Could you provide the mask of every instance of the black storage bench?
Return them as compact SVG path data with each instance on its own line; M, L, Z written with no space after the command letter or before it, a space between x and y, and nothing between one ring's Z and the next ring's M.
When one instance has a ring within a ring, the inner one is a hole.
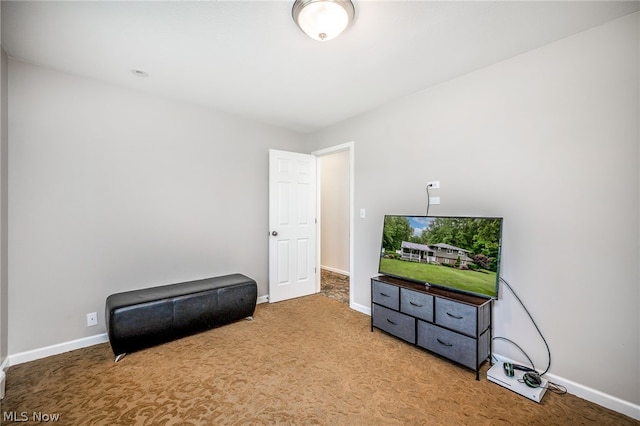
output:
M224 276L119 293L107 296L105 313L108 338L117 361L123 357L126 353L145 348L236 321L245 318L251 318L255 310L257 298L257 285L254 280L240 274L233 274Z

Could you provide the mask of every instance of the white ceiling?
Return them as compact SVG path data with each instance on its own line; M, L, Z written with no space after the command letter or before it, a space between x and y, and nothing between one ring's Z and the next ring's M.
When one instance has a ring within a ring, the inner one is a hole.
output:
M488 2L355 0L356 16L353 26L337 39L323 43L310 39L300 31L291 18L292 1L257 1L123 1L84 1L66 2L2 1L2 45L11 57L75 74L194 103L301 132L312 132L374 108L395 99L639 10L639 1L514 1ZM149 77L137 77L130 71L135 68L148 72Z

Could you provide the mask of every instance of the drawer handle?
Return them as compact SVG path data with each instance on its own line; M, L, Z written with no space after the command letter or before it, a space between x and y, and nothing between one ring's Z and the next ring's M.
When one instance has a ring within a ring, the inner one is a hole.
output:
M457 316L452 314L448 312L446 314L450 317L454 318L455 319L463 319L463 317L461 316Z
M398 324L394 322L387 318L386 320L388 320L386 321L393 325L397 325Z
M381 296L386 297L392 297L384 293L379 293Z
M442 341L438 338L435 339L440 343L440 344L448 347L452 347L453 345L454 344L450 344Z
M412 306L419 307L423 307L423 305L412 302L414 301L409 301L409 302Z

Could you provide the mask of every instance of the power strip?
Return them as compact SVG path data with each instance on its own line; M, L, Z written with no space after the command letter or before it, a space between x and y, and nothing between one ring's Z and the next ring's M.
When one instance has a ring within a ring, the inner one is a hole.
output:
M522 377L526 373L515 369L514 376L509 377L505 374L502 362L496 362L487 372L487 379L495 383L521 395L535 402L540 403L547 389L548 380L541 378L542 382L540 387L534 388L530 387L524 383Z

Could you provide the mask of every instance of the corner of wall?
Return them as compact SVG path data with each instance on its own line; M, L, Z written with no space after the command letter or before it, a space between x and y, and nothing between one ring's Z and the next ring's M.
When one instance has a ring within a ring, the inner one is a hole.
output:
M8 243L7 241L8 229L8 132L7 128L8 124L8 56L0 44L0 365L5 365L8 354L8 275L7 271L8 255Z

